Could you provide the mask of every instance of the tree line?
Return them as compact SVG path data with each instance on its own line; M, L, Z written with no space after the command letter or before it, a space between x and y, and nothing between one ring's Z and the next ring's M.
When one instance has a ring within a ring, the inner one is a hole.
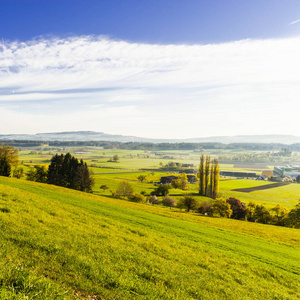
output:
M69 153L65 154L57 154L52 157L48 170L45 166L40 166L38 165L31 169L27 174L27 180L56 185L86 192L92 192L92 188L94 184L94 180L90 171L86 163L74 157ZM13 176L19 178L25 175L24 174L23 168L17 168L19 162L18 149L17 149L10 145L1 144L0 147L0 176L10 177L12 172L12 167L14 167Z
M36 166L35 168L31 169L27 176L27 179L38 182L51 184L68 188L86 192L92 192L92 188L94 184L94 180L92 177L91 171L89 170L87 164L83 160L79 160L71 155L70 152L66 154L57 154L52 157L51 162L47 171L44 166Z
M158 150L191 150L200 151L204 149L246 150L255 151L253 150L262 151L281 151L281 149L285 148L291 151L300 152L300 143L293 144L289 145L278 143L234 143L226 144L214 142L192 143L162 143L140 142L124 142L102 141L42 141L20 140L8 140L4 141L15 147L39 147L41 143L45 143L52 147L66 147L87 146L91 146L102 147L105 149L116 149L139 150L149 150L153 151Z

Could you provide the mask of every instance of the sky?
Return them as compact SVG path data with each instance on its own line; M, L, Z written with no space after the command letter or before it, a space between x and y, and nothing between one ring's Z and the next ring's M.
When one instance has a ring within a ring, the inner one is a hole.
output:
M79 0L0 0L0 134L53 132L90 130L108 133L154 138L191 138L213 136L272 134L299 135L300 95L300 0L253 0L249 1L231 0Z

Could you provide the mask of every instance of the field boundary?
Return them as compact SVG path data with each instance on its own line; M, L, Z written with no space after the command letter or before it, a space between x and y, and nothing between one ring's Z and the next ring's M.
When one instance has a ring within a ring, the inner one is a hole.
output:
M257 186L258 187L244 188L230 190L232 191L248 193L261 190L269 189L283 186L288 185L291 183L289 182L277 182L279 183L275 183L267 185Z

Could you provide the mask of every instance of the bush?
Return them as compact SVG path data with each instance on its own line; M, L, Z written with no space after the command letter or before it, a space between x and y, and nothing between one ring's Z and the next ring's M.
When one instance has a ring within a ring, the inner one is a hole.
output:
M176 207L176 199L168 195L166 195L162 201L162 203L163 205L171 208L172 207Z
M245 218L246 214L246 210L245 205L242 204L240 200L233 197L231 197L225 201L230 205L232 212L231 218L240 220Z
M212 204L211 209L210 207L209 215L212 216L225 217L229 218L231 216L232 212L231 207L230 209L230 204L228 203L223 199L216 199Z
M254 216L255 221L260 222L258 223L269 224L272 220L272 218L270 213L265 206L261 205L257 205L255 208L253 218Z
M151 195L153 195L160 196L158 195L166 196L169 192L170 186L168 185L159 185L152 193L151 191Z
M127 197L129 199L134 193L133 187L132 186L129 182L123 181L121 182L120 182L116 191L115 195L119 197Z
M149 197L147 201L148 203L153 204L157 204L155 205L160 204L160 202L156 195L153 195Z
M145 197L141 194L133 194L135 195L131 195L129 199L130 201L138 203L145 203L146 201Z

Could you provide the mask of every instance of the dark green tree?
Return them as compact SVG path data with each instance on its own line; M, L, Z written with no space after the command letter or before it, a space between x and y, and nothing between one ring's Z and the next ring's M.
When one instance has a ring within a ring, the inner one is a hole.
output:
M9 177L11 173L11 166L7 157L5 156L1 157L0 158L0 176L4 176Z
M300 199L298 203L295 207L295 208L290 211L288 215L288 219L290 226L296 228L300 228Z
M61 154L61 155L56 154L56 155L52 157L50 165L48 169L48 178L47 183L65 187L78 190L87 192L91 192L94 181L92 175L87 166L82 160L78 161L78 159L74 157L69 153L65 155Z
M161 196L159 195L166 196L169 192L170 186L161 184L161 185L158 186L155 190L151 192L151 196L152 195Z

